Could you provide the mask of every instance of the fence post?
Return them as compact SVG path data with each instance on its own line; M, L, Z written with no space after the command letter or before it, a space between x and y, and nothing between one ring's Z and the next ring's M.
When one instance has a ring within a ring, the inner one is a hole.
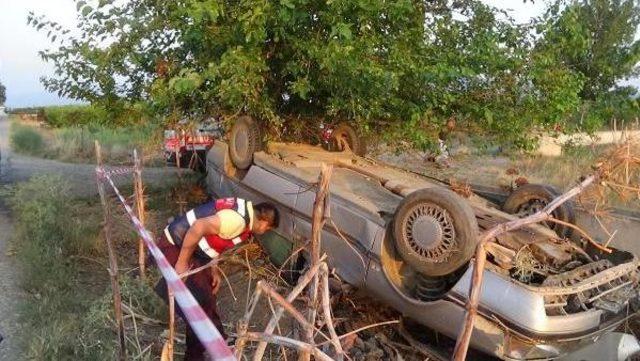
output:
M309 248L311 256L311 268L320 263L321 243L321 234L325 221L325 212L327 205L327 197L329 193L330 182L333 170L333 166L323 163L321 169L315 198L312 213L312 225L310 245ZM311 345L315 345L314 336L314 331L313 324L315 326L318 302L318 292L319 280L317 272L313 278L307 291L310 305L307 314L307 322L313 326L305 331L305 341ZM311 356L309 351L303 351L298 354L298 361L306 361L310 360Z
M142 164L136 148L134 150L134 171L133 175L134 183L135 205L137 211L137 215L142 225L145 226L145 208L144 191L142 179ZM143 281L145 279L146 267L146 248L143 240L139 237L138 242L138 258L140 277Z
M103 181L97 178L97 187L104 213L104 233L109 259L109 273L111 282L114 305L116 324L117 322L119 345L119 360L125 360L126 352L125 333L122 309L121 295L119 287L117 261L115 251L112 243L111 222L111 218L110 209L107 203L106 194ZM100 143L96 140L95 147L97 166L102 168L102 157Z
M172 290L169 290L169 330L169 339L168 343L169 349L169 361L173 361L174 357L174 350L175 328L175 300L174 295Z

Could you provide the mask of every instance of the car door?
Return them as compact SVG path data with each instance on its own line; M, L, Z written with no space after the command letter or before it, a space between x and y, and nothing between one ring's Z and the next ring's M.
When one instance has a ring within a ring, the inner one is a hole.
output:
M371 243L376 236L378 227L372 225L355 210L350 207L349 203L332 193L329 197L329 212L325 215L329 217L323 229L321 241L321 252L327 254L329 266L334 268L343 281L356 286L362 286L365 281L366 272L369 262L367 244ZM309 240L311 236L311 218L316 189L305 189L299 195L295 206L294 219L294 239L300 239Z
M298 184L279 175L273 173L259 166L254 164L249 169L246 175L240 180L237 192L239 197L244 197L256 204L263 202L269 202L275 205L279 212L280 216L280 225L275 231L286 238L291 239L293 235L294 224L293 217L293 210L295 207L300 189Z

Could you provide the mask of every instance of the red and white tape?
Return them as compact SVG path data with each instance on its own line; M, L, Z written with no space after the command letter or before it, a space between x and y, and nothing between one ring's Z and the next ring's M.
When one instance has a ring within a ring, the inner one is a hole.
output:
M103 178L107 175L111 176L115 176L126 175L131 174L135 172L135 168L133 167L100 167L96 169L96 173Z
M149 231L145 229L114 183L107 171L100 167L96 167L96 172L99 182L101 178L107 181L111 185L132 221L137 232L144 241L154 259L168 286L173 291L175 298L183 313L187 321L198 337L213 360L227 361L236 360L235 357L218 330L211 321L167 260L155 243Z

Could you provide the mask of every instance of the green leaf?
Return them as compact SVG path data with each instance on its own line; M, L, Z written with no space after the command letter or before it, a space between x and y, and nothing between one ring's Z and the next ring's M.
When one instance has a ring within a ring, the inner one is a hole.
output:
M84 7L83 7L81 12L84 17L85 17L90 14L93 10L94 9L90 6L88 5Z

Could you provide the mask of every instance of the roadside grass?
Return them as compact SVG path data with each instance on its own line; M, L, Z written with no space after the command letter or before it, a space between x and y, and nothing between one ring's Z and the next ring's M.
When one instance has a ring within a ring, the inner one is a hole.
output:
M103 213L97 196L81 199L75 198L62 176L38 176L4 191L14 218L15 230L12 242L22 271L21 284L27 295L19 310L19 319L23 327L22 347L26 359L45 360L108 360L117 358L117 343L110 285L107 271L108 263L101 231ZM137 238L121 211L113 205L115 242L118 253L122 299L138 315L153 320L163 319L167 308L154 293L152 287L159 276L152 267L145 282L137 278ZM148 322L138 319L134 325L132 317L126 317L128 355L144 360L158 354L162 344L163 323ZM155 229L158 222L172 212L165 190L147 187L150 229Z
M565 189L576 184L579 177L585 175L591 171L593 166L597 161L611 146L601 145L597 146L571 146L565 147L562 155L557 157L537 156L523 156L515 160L515 164L523 175L527 176L531 182L541 183L542 182L553 185L560 189Z
M151 125L114 128L98 125L90 125L78 127L46 128L31 124L26 124L14 118L10 130L10 141L13 148L16 152L28 155L74 163L90 163L95 161L94 141L98 140L101 145L105 162L112 164L130 163L133 149L138 149L144 158L145 165L158 166L164 164L161 152L161 131L157 126Z
M24 154L31 155L41 155L44 149L44 140L41 134L32 127L24 125L20 125L17 123L12 123L10 130L11 134L10 139L11 146L14 151Z

